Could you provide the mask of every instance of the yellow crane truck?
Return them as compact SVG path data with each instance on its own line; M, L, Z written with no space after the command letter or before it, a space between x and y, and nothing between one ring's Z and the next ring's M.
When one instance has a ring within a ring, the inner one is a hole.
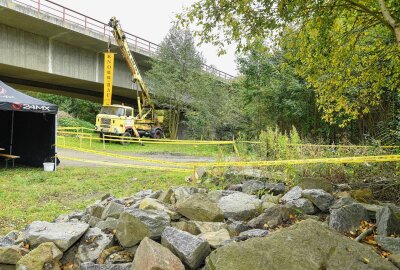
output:
M135 60L130 50L123 31L119 22L115 17L110 19L109 25L112 29L113 34L116 42L121 51L124 58L132 75L132 81L137 84L141 91L137 95L137 103L138 111L137 115L134 115L134 108L122 105L115 105L103 106L100 112L96 117L96 125L95 130L100 133L100 136L107 135L130 137L132 136L141 137L145 136L158 139L163 138L164 134L161 125L163 121L163 116L157 116L155 109L154 103L151 98L148 90L140 73Z

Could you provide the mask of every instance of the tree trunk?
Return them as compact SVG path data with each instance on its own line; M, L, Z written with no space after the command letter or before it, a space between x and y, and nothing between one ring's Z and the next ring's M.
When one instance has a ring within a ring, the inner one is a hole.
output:
M393 31L398 45L400 46L400 22L395 19L390 13L386 6L385 1L386 0L378 0L383 17L386 23L391 27Z

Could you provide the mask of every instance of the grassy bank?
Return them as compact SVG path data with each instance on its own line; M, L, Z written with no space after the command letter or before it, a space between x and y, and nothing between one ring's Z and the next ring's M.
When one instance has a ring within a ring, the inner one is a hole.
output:
M40 169L13 169L0 171L0 236L14 229L20 229L34 220L51 221L60 214L83 209L107 193L120 197L128 196L143 189L164 189L176 185L185 185L185 173L155 171L134 169L106 168L62 168L56 172L50 173L44 172Z

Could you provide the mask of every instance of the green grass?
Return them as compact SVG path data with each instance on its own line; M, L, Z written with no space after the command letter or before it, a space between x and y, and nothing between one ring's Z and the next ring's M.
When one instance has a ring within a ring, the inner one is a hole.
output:
M59 215L76 210L83 210L87 206L99 199L105 194L109 193L117 197L129 196L143 189L151 189L160 190L179 185L185 185L185 173L144 170L140 169L106 168L62 168L55 172L47 173L39 169L12 169L0 171L0 236L14 229L20 229L35 220L51 221Z
M144 143L144 145L140 145L139 143L131 143L128 145L122 145L116 142L107 142L103 145L102 141L96 140L92 140L91 147L89 139L82 139L82 141L76 137L59 137L58 144L60 147L64 146L64 141L66 146L89 148L91 149L104 151L130 151L136 153L148 153L161 154L166 153L170 154L198 156L215 157L225 156L233 154L233 147L230 145L224 145L220 146L216 145L187 145L165 144L158 144ZM98 138L98 134L92 134L93 138Z

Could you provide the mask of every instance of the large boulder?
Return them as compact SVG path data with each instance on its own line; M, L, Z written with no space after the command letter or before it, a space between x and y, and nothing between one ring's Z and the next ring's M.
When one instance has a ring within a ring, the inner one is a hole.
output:
M323 212L324 212L328 211L330 207L335 201L333 196L327 192L321 189L308 189L302 191L302 197L309 199L315 206Z
M386 236L394 234L400 234L400 207L396 206L392 204L388 204L390 205L386 205L376 213L377 231L378 234Z
M146 237L141 242L136 252L135 257L133 263L132 269L137 270L185 270L185 268L181 261L167 248L152 240Z
M329 226L334 229L340 232L348 232L353 231L360 227L360 222L364 220L369 220L368 211L360 204L349 198L340 198L330 209Z
M24 240L34 247L43 243L48 242L54 242L61 251L65 251L75 243L88 229L89 225L85 223L62 222L56 223L52 223L40 221L35 221L26 227L24 231Z
M272 269L300 270L343 269L369 269L392 270L397 269L394 265L382 258L371 248L347 238L331 230L319 222L312 220L306 220L287 228L276 232L267 237L250 239L243 242L231 243L212 252L206 259L206 270L225 270Z
M252 218L257 215L257 214L261 208L261 201L255 196L239 192L236 192L229 195L221 197L218 202L218 207L223 211L225 218L229 218L235 220L248 220Z
M48 242L47 243L43 243L26 255L19 260L16 265L16 270L38 270L45 269L60 270L59 260L63 257L63 253L54 243Z
M196 193L185 199L181 200L177 203L177 211L182 215L192 220L203 221L218 222L224 220L224 214L221 209L217 205L217 204L209 199L206 194Z
M162 245L166 247L172 251L176 255L191 269L197 269L203 262L206 257L211 251L209 244L204 240L191 234L171 227L167 227L164 231L162 235L161 240Z
M76 256L76 258L79 263L88 262L93 262L98 259L100 255L106 248L110 247L113 243L113 235L108 235L103 232L98 228L90 228L85 234L80 241Z
M23 256L24 255L28 253L28 250L26 250L17 246L10 246L6 247L0 247L0 264L16 264ZM1 266L0 268L1 270Z
M170 223L170 217L165 212L161 211L146 210L136 209L131 209L121 213L116 230L116 236L120 244L124 247L131 247L135 245L140 242L143 238L148 237L154 239L159 239L161 235L164 230Z
M0 247L11 246L15 244L15 242L19 235L19 232L17 231L11 231L6 235L2 237L0 237Z

